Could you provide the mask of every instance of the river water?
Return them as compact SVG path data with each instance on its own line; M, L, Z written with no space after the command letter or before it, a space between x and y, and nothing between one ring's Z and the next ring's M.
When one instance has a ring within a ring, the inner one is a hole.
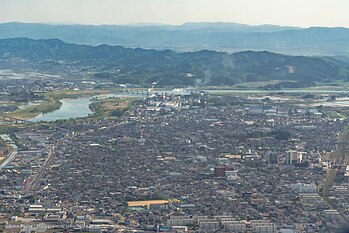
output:
M62 104L61 108L52 112L44 114L40 114L40 115L30 120L30 121L34 122L45 121L49 122L52 121L68 119L85 117L93 113L88 106L92 103L90 98L82 97L84 98L72 99L67 99L61 100ZM204 90L205 92L213 94L232 93L261 93L280 92L282 91L277 91L243 90ZM283 90L283 92L288 93L323 93L348 93L344 91L329 90L323 91L325 90ZM108 98L135 97L146 97L141 94L123 93L119 93L117 94L110 94L95 96L99 99ZM182 93L174 93L177 94L188 94L188 92L184 92ZM171 93L171 91L168 92Z
M52 121L68 119L72 118L76 118L85 117L92 113L92 112L89 107L89 106L91 102L90 98L79 98L77 99L67 99L61 100L62 104L61 108L52 112L47 113L45 114L41 114L34 118L29 121L35 122L44 121Z
M62 120L74 118L79 118L86 117L93 113L89 107L91 103L91 98L85 97L74 99L65 99L61 100L62 105L59 109L45 114L41 114L34 118L28 121L34 122L38 122L42 121L49 122L58 120ZM92 98L102 99L109 98L135 97L139 97L143 95L128 93L124 94L113 94L99 95Z

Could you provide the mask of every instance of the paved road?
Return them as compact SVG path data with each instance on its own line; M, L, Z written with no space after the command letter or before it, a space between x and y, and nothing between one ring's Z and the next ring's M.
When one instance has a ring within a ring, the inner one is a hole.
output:
M6 166L14 159L17 154L17 151L12 150L11 154L6 159L0 166L0 170L4 168Z
M15 146L14 148L13 146L8 157L6 157L6 159L0 166L0 170L4 168L6 166L14 159L18 152L17 151L17 147ZM12 140L11 143L14 143Z

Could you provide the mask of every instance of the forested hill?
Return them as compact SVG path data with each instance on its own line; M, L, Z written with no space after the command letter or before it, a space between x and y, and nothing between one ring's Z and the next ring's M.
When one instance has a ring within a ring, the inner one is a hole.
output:
M22 37L34 39L50 39L55 38L60 39L69 43L92 45L106 44L111 45L119 45L134 48L138 47L156 49L170 49L176 51L196 51L204 49L221 51L236 52L250 50L262 50L291 55L296 55L349 56L349 29L345 28L331 28L319 27L303 28L287 27L275 25L266 25L254 26L232 23L199 23L186 23L182 25L159 25L155 24L119 25L102 25L98 26L88 25L62 25L27 23L6 23L0 24L0 39Z
M324 58L297 56L289 56L267 52L246 51L232 54L205 50L194 52L178 53L168 50L161 51L155 50L125 48L121 46L114 46L104 45L94 46L70 44L57 39L37 40L22 38L0 39L0 68L30 70L71 75L93 74L97 77L113 79L128 83L141 84L148 84L154 81L158 81L160 85L228 85L246 82L269 80L294 80L302 82L324 81L344 79L349 79L349 69L347 63L330 58Z

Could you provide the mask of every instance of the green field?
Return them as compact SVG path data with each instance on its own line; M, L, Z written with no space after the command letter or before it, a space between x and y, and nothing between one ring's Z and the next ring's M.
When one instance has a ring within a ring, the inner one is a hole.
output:
M137 98L133 98L129 97L130 98L111 98L99 100L94 100L92 104L90 104L90 107L93 112L94 110L94 114L91 116L95 118L102 117L116 116L115 117L119 116L129 109Z
M8 116L15 117L21 119L28 119L33 118L42 113L45 113L50 112L56 110L60 108L62 104L58 98L49 97L45 97L45 101L42 104L23 109L20 109L14 112L6 114Z

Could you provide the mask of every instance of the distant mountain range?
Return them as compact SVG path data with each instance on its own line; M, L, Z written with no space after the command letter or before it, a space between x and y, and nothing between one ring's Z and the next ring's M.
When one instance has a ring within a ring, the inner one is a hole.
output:
M345 28L322 28L318 27L306 28L285 27L274 25L251 26L247 25L232 23L187 23L178 26L150 24L144 24L122 25L118 26L112 25L93 26L87 25L63 25L41 24L11 23L0 24L0 38L7 38L24 37L34 39L60 39L69 43L92 45L106 44L111 45L119 45L131 48L148 48L164 50L168 49L185 52L206 49L219 51L236 52L249 50L262 51L268 51L292 55L349 56L349 29Z
M169 50L161 51L157 50L133 49L116 46L103 45L95 46L69 44L57 39L41 40L36 40L24 38L0 39L0 69L27 70L66 75L84 76L84 75L116 81L120 83L128 83L148 85L155 81L164 86L169 85L230 85L247 82L270 80L293 80L305 85L317 81L348 80L349 76L348 63L331 58L322 58L298 56L289 56L266 52L245 51L232 54L228 53L204 50L196 52L177 53Z

